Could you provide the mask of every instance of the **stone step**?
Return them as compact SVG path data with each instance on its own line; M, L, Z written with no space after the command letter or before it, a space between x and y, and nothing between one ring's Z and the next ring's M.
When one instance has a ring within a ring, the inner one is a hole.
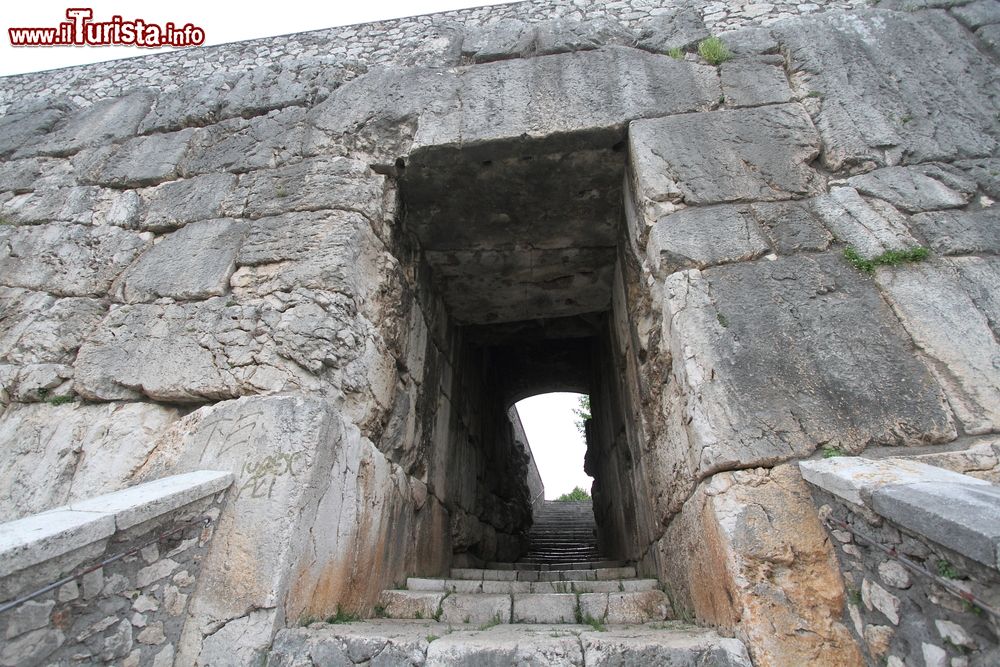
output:
M636 569L630 565L623 567L592 568L580 569L531 570L523 569L512 570L472 569L451 569L450 579L508 581L569 581L573 580L586 581L623 579L636 578Z
M660 590L624 592L560 593L455 593L435 591L388 590L382 592L379 599L380 615L385 618L402 619L432 619L443 622L479 625L486 624L528 623L568 624L591 620L604 624L637 624L666 620L670 612L669 598Z
M489 562L484 569L495 570L533 570L574 569L590 569L616 567L622 567L628 565L625 561L602 559L583 559L585 560L574 561L555 567L537 563L513 562Z
M407 589L414 591L451 591L457 593L485 593L489 594L508 593L592 593L633 592L658 589L658 581L654 579L573 580L545 581L508 581L461 579L433 579L412 577L407 580Z
M660 623L630 627L607 626L598 630L586 625L499 625L487 628L460 626L431 621L372 620L363 622L332 625L318 622L307 627L282 630L276 636L266 664L270 667L292 667L298 665L348 665L365 664L407 667L422 665L429 667L495 665L562 665L573 667L588 665L660 665L720 667L752 667L745 648L739 640L721 637L712 631L676 622Z

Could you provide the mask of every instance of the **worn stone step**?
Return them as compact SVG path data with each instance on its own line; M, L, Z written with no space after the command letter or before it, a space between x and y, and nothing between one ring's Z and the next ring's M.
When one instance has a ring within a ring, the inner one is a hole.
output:
M562 564L556 567L549 566L543 563L517 562L489 562L484 569L493 570L528 570L532 569L539 570L566 569L591 569L613 567L622 567L627 565L625 561L602 559L583 559Z
M656 579L621 579L607 580L513 581L419 578L412 577L407 580L407 590L418 591L450 591L458 593L591 593L632 592L658 589L659 584Z
M607 580L636 578L635 568L631 566L621 567L574 569L537 570L531 569L504 570L482 569L452 569L450 579L483 580L510 581L532 581Z
M402 590L389 590L382 593L379 600L381 614L386 618L407 619L429 619L450 623L475 624L533 623L568 624L582 621L615 624L635 624L667 620L670 612L669 600L663 591L653 590L625 592L553 593L456 593L436 591Z
M276 637L266 663L268 667L296 667L302 665L340 665L375 664L408 667L416 666L443 667L492 665L561 665L575 667L586 665L672 665L678 667L752 667L746 649L739 640L721 637L713 631L677 622L658 623L628 627L607 626L598 630L586 625L499 625L487 628L454 626L441 622L427 621L373 620L364 622L332 625L317 623L307 627L281 630Z

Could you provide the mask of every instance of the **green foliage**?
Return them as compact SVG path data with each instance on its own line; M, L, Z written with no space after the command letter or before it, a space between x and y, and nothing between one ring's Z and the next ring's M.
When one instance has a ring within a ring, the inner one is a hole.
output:
M387 612L385 606L379 604L374 607L373 611L376 618L387 618Z
M443 602L454 592L450 590L446 591L444 595L439 602L438 606L433 616L433 620L439 622L443 614Z
M721 39L715 36L713 36L701 41L698 45L698 52L699 56L711 65L718 65L730 59L732 55Z
M499 612L493 616L491 620L479 626L479 630L486 630L501 624L502 622Z
M822 458L831 458L838 457L846 455L842 450L836 447L832 446L825 446L822 450Z
M56 396L52 398L47 401L50 405L56 406L71 403L75 401L76 397L72 395L66 395L62 396Z
M676 60L683 60L684 56L683 50L679 47L672 47L667 51L667 55Z
M298 623L300 627L305 627L319 621L319 619L311 615L304 615L299 619Z
M585 427L586 421L592 419L591 408L591 404L589 395L579 395L577 407L572 410L576 417L575 424L581 436L585 438L586 434Z
M819 98L823 95L818 91L814 90L809 92L806 96L806 97L811 98Z
M288 196L288 193L284 185L285 184L278 184L275 189L275 196L279 198L283 198Z
M936 562L938 575L948 579L956 579L961 578L958 571L948 560L940 559Z
M339 605L338 605L336 613L326 619L326 623L331 624L340 624L356 622L361 619L355 614L343 611ZM381 613L385 612L384 607Z
M596 631L601 632L605 632L606 628L600 620L594 618L588 614L584 614L582 619L582 623L590 626Z
M724 328L728 328L729 324L728 319L721 313L717 313L717 319L720 325Z
M591 496L583 489L579 487L575 487L571 492L562 495L555 500L561 502L584 501L591 500Z
M430 643L440 638L436 635L430 634L426 636L426 640L429 644Z
M920 246L903 250L891 250L871 259L864 259L853 247L849 246L844 251L845 258L856 268L861 271L869 274L873 273L876 267L881 265L896 266L905 262L918 262L930 257L930 249Z
M862 605L862 597L860 591L856 589L850 588L847 591L847 596L849 601L856 606Z

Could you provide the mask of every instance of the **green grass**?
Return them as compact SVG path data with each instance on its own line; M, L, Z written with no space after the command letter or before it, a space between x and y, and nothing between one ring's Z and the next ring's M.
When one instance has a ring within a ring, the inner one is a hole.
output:
M699 56L711 65L718 65L728 60L733 56L720 38L713 36L701 41L698 45L698 52Z
M433 616L433 621L439 622L443 614L443 602L451 595L453 591L448 590L450 591L446 591L444 595L439 602L438 606Z
M582 623L588 625L596 631L605 633L606 629L602 622L594 618L588 614L584 615L583 614Z
M836 457L845 456L845 453L840 449L836 447L832 446L825 446L822 450L822 458L832 458Z
M809 92L806 96L808 98L818 98L822 97L822 94L818 91L814 90Z
M728 319L723 314L719 313L717 315L717 319L720 325L724 328L728 328L729 324Z
M428 634L425 639L429 643L431 643L436 640L439 639L439 636L431 634Z
M326 618L326 623L331 624L340 624L357 622L360 618L355 614L343 611L339 605L338 605L336 613ZM383 612L384 614L384 607Z
M584 501L591 500L590 495L585 490L580 487L576 487L570 492L562 495L555 500L558 501L566 502L570 501Z
M479 626L480 631L486 630L501 624L502 622L499 612L489 621Z
M676 60L683 60L684 56L684 51L679 47L672 47L667 51L667 55Z
M47 401L50 405L56 406L75 402L76 398L74 395L65 395L63 396L56 396L52 398Z
M928 248L920 246L903 250L891 250L871 259L864 259L853 247L849 246L844 250L844 256L850 264L860 271L872 274L877 266L883 265L888 266L896 266L903 263L919 262L929 257L931 253Z
M936 562L938 575L948 579L958 579L960 576L958 571L948 560L940 559Z

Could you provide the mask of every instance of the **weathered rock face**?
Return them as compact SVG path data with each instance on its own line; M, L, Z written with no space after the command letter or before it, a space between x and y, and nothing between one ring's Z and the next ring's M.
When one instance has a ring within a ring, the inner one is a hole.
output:
M991 47L1000 17L986 0L947 10L885 0L893 8L827 14L724 34L734 58L713 67L695 53L698 40L754 17L794 11L790 6L677 6L629 0L629 13L589 2L519 5L480 10L497 19L469 29L425 19L419 45L390 36L364 57L351 39L313 44L300 58L275 45L274 62L250 69L224 49L147 77L155 89L120 91L131 76L105 77L106 87L79 84L73 104L56 97L14 102L0 123L0 489L8 492L1 520L144 480L206 467L232 472L238 480L200 574L181 643L160 655L179 664L247 664L262 659L278 629L343 610L371 614L378 594L406 578L520 556L539 484L512 403L534 393L564 389L592 395L588 458L600 546L672 588L678 609L741 637L758 665L859 664L857 642L884 648L891 640L877 627L853 637L844 629L844 590L808 494L789 462L825 453L906 454L909 445L944 466L996 476L993 436L1000 428L997 184L997 83ZM633 637L563 639L523 652L402 636L385 660L475 659L659 659L638 630ZM360 639L322 641L304 632L282 634L289 647L358 662L378 652ZM846 247L878 263L920 244L936 255L926 262L858 271L843 256ZM19 80L0 85L0 103L8 102L35 84ZM460 620L464 607L456 597L446 610ZM710 659L700 647L683 660ZM410 52L388 56L399 40Z
M666 571L675 603L709 622L730 628L735 627L744 636L755 664L770 665L810 664L835 665L863 665L862 656L844 626L836 620L844 607L844 590L831 546L813 508L808 489L793 464L717 475L700 485L657 546L657 560Z

